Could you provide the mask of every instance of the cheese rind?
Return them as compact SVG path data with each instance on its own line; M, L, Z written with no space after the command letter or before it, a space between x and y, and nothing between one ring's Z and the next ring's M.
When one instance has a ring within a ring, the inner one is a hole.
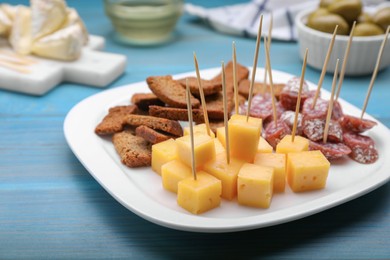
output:
M297 152L308 151L309 149L309 140L301 136L295 136L294 141L293 143L292 139L292 135L287 135L282 138L282 140L277 144L276 148L276 152L279 153L283 153L285 154Z
M194 135L194 151L195 163L197 170L201 167L207 162L211 160L215 159L216 154L215 149L215 144L213 140L210 136L203 134L198 133ZM191 140L190 135L186 135L176 139L175 141L177 145L178 149L178 155L181 161L190 167L192 167L191 158L192 158L191 151Z
M234 199L237 195L237 179L238 173L245 161L233 158L230 158L230 164L227 164L226 154L222 153L216 156L215 160L209 162L204 165L204 171L212 175L221 181L222 185L222 198L230 200Z
M297 153L290 153L287 158L287 180L290 187L294 192L299 192L322 189L326 186L326 183L330 167L330 163L326 158L321 152L317 150L318 151L308 151Z
M175 139L170 139L159 143L152 146L152 157L151 164L152 170L160 175L161 175L161 166L168 162L178 158L177 146L175 141L173 140Z
M273 168L261 166L253 164L245 163L241 168L238 175L237 186L237 199L239 204L248 206L252 207L265 208L269 208L272 199L273 193Z
M259 153L255 155L254 164L262 166L271 167L274 169L274 174L273 191L276 192L283 192L285 191L286 181L286 156L285 154L271 153Z
M177 202L181 207L194 214L200 214L207 211L219 206L221 202L221 196L222 188L221 181L209 174L200 170L197 174L197 181L193 177L189 177L183 180L178 183L178 189Z
M165 189L172 192L177 193L178 189L178 183L182 180L192 176L192 169L180 161L178 160L172 160L163 165L162 166L161 168L162 184L164 188Z
M257 151L262 125L262 120L258 118L249 117L248 122L246 116L236 114L232 115L228 123L229 138L230 150L232 156L249 162L253 162L254 157Z

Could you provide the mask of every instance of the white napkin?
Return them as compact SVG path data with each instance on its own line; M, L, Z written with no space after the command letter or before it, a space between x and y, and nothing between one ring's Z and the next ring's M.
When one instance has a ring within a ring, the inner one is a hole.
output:
M185 11L190 14L198 17L202 19L210 26L219 32L246 37L257 37L257 33L260 20L260 15L263 14L263 25L262 36L268 36L268 29L270 21L270 14L272 11L273 17L273 23L272 38L284 41L293 41L297 40L297 34L294 25L294 21L295 17L301 10L314 9L319 5L319 0L253 0L247 3L225 6L214 8L206 8L187 3L185 6ZM365 0L363 4L378 4L386 1L380 0Z

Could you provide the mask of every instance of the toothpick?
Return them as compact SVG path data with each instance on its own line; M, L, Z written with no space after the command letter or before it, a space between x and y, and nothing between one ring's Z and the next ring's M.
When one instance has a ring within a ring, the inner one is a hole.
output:
M233 68L233 74L234 92L235 112L235 114L237 114L239 113L238 108L238 90L237 73L237 68L236 51L236 46L234 41L233 40L232 46L233 54L232 52Z
M227 164L230 164L230 148L229 141L228 122L228 117L227 100L226 85L225 70L224 63L222 60L222 86L223 96L224 116L224 120L225 134L226 150L226 154Z
M270 48L272 39L272 35L273 19L273 14L271 11L270 16L270 24L268 34L268 38L267 42L265 38L264 37L264 42L266 42L266 45L267 43L269 50ZM269 65L265 64L264 79L264 83L263 83L265 87L267 84L267 66Z
M327 115L324 130L323 142L326 143L327 141L329 126L333 109L334 96L335 88L337 82L337 78L339 63L339 59L337 59L334 74L333 79L331 92L331 96L329 100Z
M260 18L260 22L258 30L257 38L253 64L252 71L250 86L248 101L248 106L247 110L246 121L248 121L250 112L252 99L253 93L253 87L255 79L256 69L257 67L258 53L261 40L262 27L263 15L261 15Z
M1 66L8 69L21 73L26 74L31 73L31 71L23 66L18 65L8 62L4 61L0 61L0 66Z
M200 94L202 106L203 111L204 119L206 125L207 135L211 136L211 133L210 128L208 115L207 111L207 107L206 103L203 89L200 75L197 58L196 59L196 54L194 51L193 55L194 57L194 61L196 72L198 84L198 86Z
M267 68L266 66L266 71L268 71L268 73L270 81L270 90L272 103L273 115L275 126L277 126L277 117L276 104L275 100L273 84L272 71L271 63L270 59L269 46L267 45L265 45L266 60Z
M302 71L300 81L299 89L296 107L294 122L292 132L292 141L293 143L295 138L296 132L298 119L299 109L300 111L301 94L303 86L305 74L306 66L307 62L308 50L306 47L302 68Z
M354 21L352 28L350 32L349 38L344 56L343 62L340 74L339 75L339 81L337 90L335 98L335 101L337 101L340 93L344 77L346 66L348 59L350 48L352 41L356 23L356 21Z
M312 106L312 109L314 109L318 98L320 93L321 88L323 83L324 77L326 73L326 69L331 55L334 44L335 39L338 27L338 25L336 25L331 41L329 45L328 49L323 66L319 81L317 87Z
M196 170L195 160L194 143L193 122L192 113L192 106L190 96L191 96L189 87L188 82L188 77L186 80L186 97L188 114L189 124L190 133L191 145L191 155L192 173L195 181L196 179L197 181Z
M382 54L388 38L390 27L388 25L385 36L382 42L378 55L375 68L373 73L372 76L368 90L363 107L361 115L361 119L362 119L366 109L368 102L373 86L378 71L382 56Z

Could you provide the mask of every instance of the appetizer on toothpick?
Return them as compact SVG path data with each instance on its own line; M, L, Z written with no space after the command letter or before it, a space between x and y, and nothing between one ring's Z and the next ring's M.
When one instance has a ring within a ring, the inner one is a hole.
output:
M235 114L237 114L239 113L238 104L239 103L238 96L238 90L237 73L237 67L236 50L236 46L234 41L233 40L232 47L232 51L233 69L233 78L234 94L235 110Z
M272 70L270 58L269 45L265 45L266 61L266 66L265 70L269 72L268 73L270 81L270 89L272 104L273 114L273 118L276 126L277 122L277 115L275 97L273 85ZM266 40L266 37L265 38Z

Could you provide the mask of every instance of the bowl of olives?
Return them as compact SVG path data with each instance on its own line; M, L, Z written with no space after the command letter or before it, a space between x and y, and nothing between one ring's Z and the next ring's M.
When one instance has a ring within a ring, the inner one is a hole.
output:
M301 59L303 56L306 48L310 49L307 62L309 66L321 70L336 26L338 27L333 49L326 71L333 74L337 58L343 61L351 30L352 24L356 21L347 64L345 71L345 75L354 76L371 74L375 67L378 52L385 36L385 32L390 23L390 6L388 3L372 9L363 7L361 0L322 0L316 10L305 10L299 13L296 17L295 22L298 34L298 40ZM390 41L388 41L385 47L379 69L384 69L390 65Z

